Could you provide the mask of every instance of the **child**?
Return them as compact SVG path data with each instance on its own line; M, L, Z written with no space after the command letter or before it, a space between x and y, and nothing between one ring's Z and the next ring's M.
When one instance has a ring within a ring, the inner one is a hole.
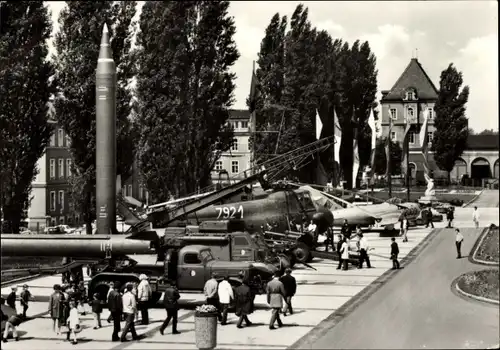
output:
M20 301L23 308L23 318L26 318L26 313L29 306L28 307L28 302L33 299L31 294L28 289L29 288L26 284L23 286L23 290L20 295Z
M408 242L407 235L408 227L408 225L409 227L406 213L404 213L401 223L401 233L403 237L403 242Z
M102 327L101 322L101 317L100 317L103 310L103 303L99 299L99 295L100 294L96 293L93 295L93 299L90 303L90 304L92 308L92 312L94 316L95 321L95 325L94 329L98 329Z
M17 332L17 328L21 323L21 316L23 315L11 315L6 322L5 326L5 330L2 339L5 344L7 341L8 335L10 330L12 329L12 334L16 341L18 341L19 337Z
M393 263L393 268L391 269L399 269L400 267L400 265L397 259L398 258L399 250L398 245L395 238L391 238L392 243L391 244L391 255L390 259L391 259Z
M68 328L67 338L68 342L70 339L70 335L73 335L73 344L77 344L77 342L76 333L80 331L81 330L80 326L80 322L78 310L75 301L71 301L69 304L70 309L69 316L66 322L67 322Z
M13 286L12 288L11 286L11 292L7 297L6 301L8 306L15 310L16 312L16 301L17 295L16 297L17 287Z

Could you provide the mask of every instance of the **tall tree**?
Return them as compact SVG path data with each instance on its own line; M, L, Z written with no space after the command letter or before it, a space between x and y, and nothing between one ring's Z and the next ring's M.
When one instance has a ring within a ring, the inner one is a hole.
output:
M381 175L386 173L387 163L386 153L385 150L386 138L382 138L377 141L376 148L375 169L374 168L375 174ZM390 166L391 170L391 175L397 175L401 174L402 150L401 145L397 142L391 141L391 162Z
M370 48L368 42L361 43L357 39L350 49L346 42L340 51L340 57L342 69L340 73L340 78L341 95L337 111L343 134L341 149L341 157L340 161L343 172L346 176L346 188L352 188L352 181L351 177L353 164L353 146L354 128L358 128L357 136L360 158L360 169L369 163L370 151L370 138L371 136L367 122L371 109L376 107L377 78L376 59Z
M233 95L235 75L229 71L239 56L233 37L236 31L233 18L228 15L229 1L154 2L148 0L143 7L140 22L137 57L138 72L137 95L139 99L140 149L140 164L148 189L153 195L152 201L167 200L171 194L185 195L209 184L213 167L222 152L230 148L233 141L233 133L231 127L227 125L229 110L234 101Z
M48 121L48 103L52 90L49 80L53 73L53 67L47 60L48 51L47 40L50 36L52 28L51 17L42 1L1 1L0 6L0 102L1 109L0 119L0 201L3 205L3 214L13 232L19 232L19 226L30 204L31 183L38 172L36 162L42 156L52 131Z
M70 150L74 161L73 164L71 196L76 210L81 213L87 227L87 232L91 232L91 223L95 216L95 75L101 35L104 23L108 25L110 32L113 57L117 67L117 163L118 174L125 178L129 175L133 159L134 145L132 125L130 121L130 108L131 96L127 86L133 75L133 67L129 52L132 34L132 19L135 14L136 3L132 1L109 2L105 1L90 2L78 1L68 1L59 16L60 29L55 38L55 46L57 53L54 59L57 68L55 78L58 89L58 93L55 103L57 121L71 138Z
M440 79L440 88L437 101L434 107L436 113L436 117L434 123L436 129L434 133L431 148L434 153L434 158L439 168L448 172L448 183L450 180L450 173L455 165L455 161L461 156L466 147L469 130L468 123L465 113L469 94L469 87L466 85L461 89L463 82L462 74L450 63L447 69L442 71Z
M256 75L259 93L255 105L256 124L255 133L250 136L250 144L254 151L258 161L263 161L271 157L275 152L277 137L276 133L269 133L269 131L276 131L280 126L283 111L278 107L281 106L284 87L284 72L285 40L287 21L287 16L280 17L277 12L272 18L270 23L266 29L258 55Z
M478 135L498 135L498 130L490 129L484 129L484 130L478 133ZM469 132L470 134L470 131Z

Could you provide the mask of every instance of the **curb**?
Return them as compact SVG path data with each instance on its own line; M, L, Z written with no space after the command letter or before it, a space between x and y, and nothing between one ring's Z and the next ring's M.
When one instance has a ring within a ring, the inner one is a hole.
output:
M486 348L489 349L499 349L500 347L500 343L498 344L497 344L493 346Z
M353 296L339 308L334 311L317 325L291 345L286 349L312 349L311 344L322 337L362 304L398 273L397 270L389 269L359 292ZM412 262L430 243L443 229L433 229L422 241L409 251L407 255L399 261L402 267Z
M468 202L462 205L462 208L466 208L467 206L471 204L478 199L480 195L484 192L484 189L482 189L479 194L473 197L473 199L472 199Z
M455 287L458 293L461 294L466 297L482 302L498 305L500 304L500 302L496 300L483 297L474 295L466 292L464 291L459 287L458 280L461 276L459 276L454 283L455 283Z
M499 266L500 264L497 262L486 261L475 258L476 255L478 250L485 238L488 232L491 230L492 226L490 224L490 227L488 227L484 228L479 239L475 242L468 259L471 263L480 265L491 266Z

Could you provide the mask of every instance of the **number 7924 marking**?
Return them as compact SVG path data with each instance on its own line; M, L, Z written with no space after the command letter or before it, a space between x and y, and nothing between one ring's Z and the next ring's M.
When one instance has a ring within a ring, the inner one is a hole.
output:
M229 219L238 218L243 219L244 215L243 205L239 205L238 207L230 206L232 207L223 206L225 207L217 207L215 208L218 214L217 216L217 220L222 219Z

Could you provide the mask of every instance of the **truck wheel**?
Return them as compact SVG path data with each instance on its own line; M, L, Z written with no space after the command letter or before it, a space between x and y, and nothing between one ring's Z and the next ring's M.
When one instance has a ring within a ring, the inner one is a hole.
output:
M293 253L295 257L296 262L298 262L302 263L307 262L311 255L310 250L304 243L299 243L295 249L294 249Z

